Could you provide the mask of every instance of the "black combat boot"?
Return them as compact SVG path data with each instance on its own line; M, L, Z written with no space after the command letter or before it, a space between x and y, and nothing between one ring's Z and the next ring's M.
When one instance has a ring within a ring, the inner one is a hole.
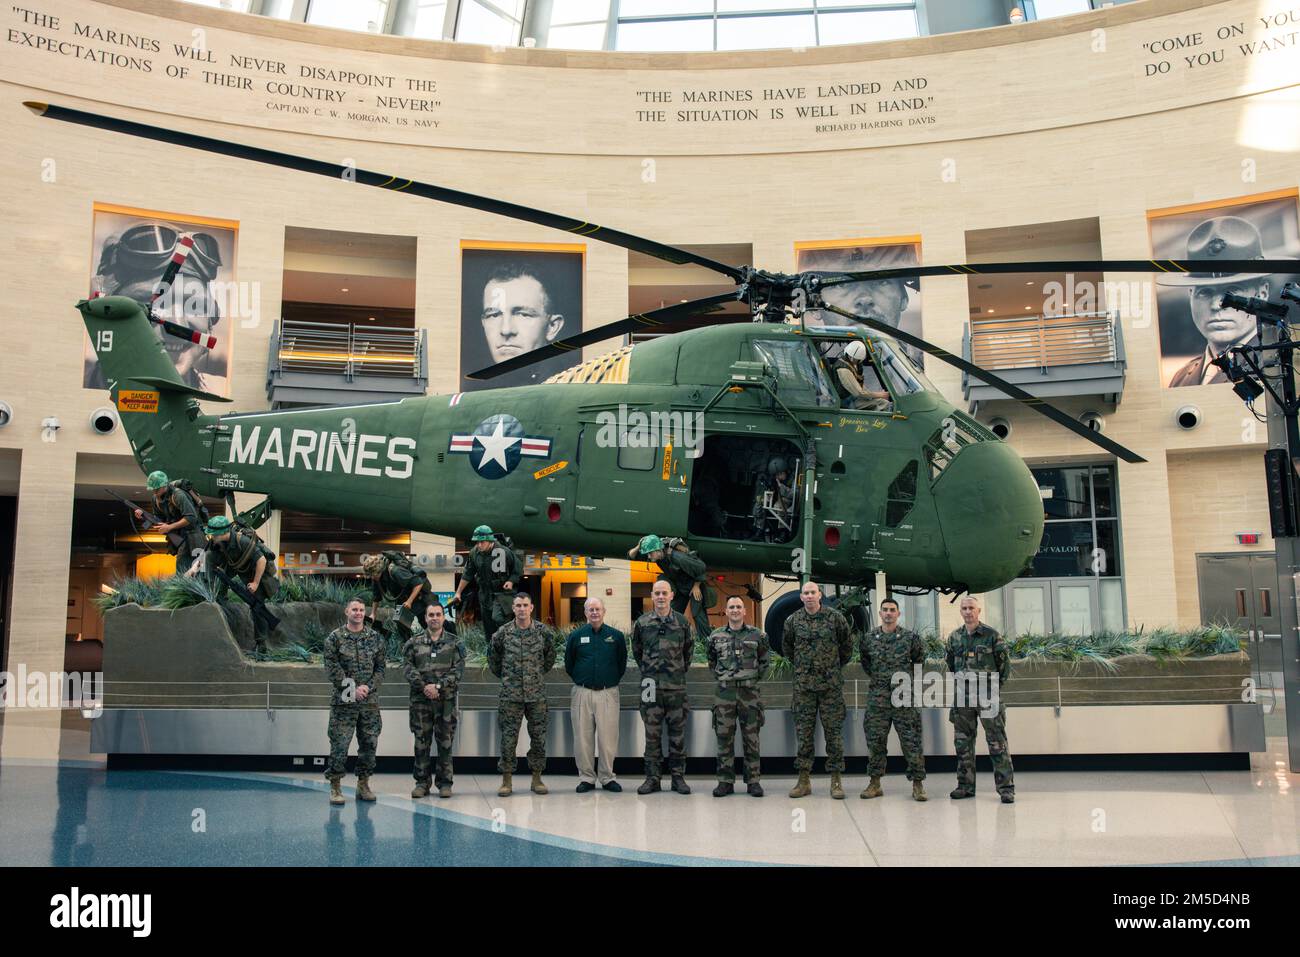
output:
M764 797L764 792L759 780L751 780L748 785L748 795L756 797Z
M671 784L671 790L682 795L690 795L691 789L681 774L673 774Z
M645 795L662 790L660 780L658 776L647 776L644 782L637 789L637 793L641 795Z
M720 781L712 791L713 797L722 797L730 795L734 793L734 784L731 782L722 782Z

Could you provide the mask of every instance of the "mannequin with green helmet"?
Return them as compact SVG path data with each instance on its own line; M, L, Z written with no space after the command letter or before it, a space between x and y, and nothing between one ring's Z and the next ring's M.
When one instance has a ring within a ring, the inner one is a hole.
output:
M151 527L150 531L166 536L173 533L183 536L180 544L175 546L176 563L175 574L182 574L202 552L206 544L203 526L206 517L196 496L184 487L185 482L172 482L164 471L156 470L147 475L147 486L153 496L155 514L163 521ZM142 510L136 509L135 514L137 521L144 518Z
M499 542L490 526L480 525L474 529L460 582L450 604L459 605L466 588L476 588L485 638L490 639L497 629L513 619L512 601L523 580L523 564L518 554L511 548Z
M655 562L661 571L659 578L668 581L673 588L672 609L686 616L689 607L698 639L703 640L712 632L707 611L711 603L711 590L707 585L707 565L680 540L671 540L668 544L656 534L646 534L628 552L628 559Z
M251 530L237 525L225 515L211 517L206 525L207 547L204 556L193 564L186 575L191 578L200 571L219 568L232 576L245 580L249 591L264 601L270 601L279 592L280 584L276 572L275 555ZM265 651L269 627L259 616L253 615L256 632L257 651ZM220 596L224 596L228 589L223 582L219 587Z

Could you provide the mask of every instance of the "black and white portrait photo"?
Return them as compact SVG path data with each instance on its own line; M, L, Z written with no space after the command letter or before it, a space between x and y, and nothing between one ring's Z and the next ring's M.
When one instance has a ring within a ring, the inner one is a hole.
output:
M1150 215L1153 257L1206 262L1206 271L1188 274L1158 273L1155 280L1161 354L1161 382L1170 388L1229 382L1225 374L1211 361L1233 347L1257 343L1257 320L1246 312L1221 306L1224 294L1265 299L1276 296L1284 283L1295 280L1297 276L1246 272L1213 272L1213 261L1300 257L1300 226L1295 195L1287 197L1228 204L1207 209Z
M470 380L466 374L527 353L582 331L584 254L580 251L497 248L483 248L467 245L462 250L461 355L462 391L535 384L581 361L581 351L559 355L490 380Z
M234 268L237 228L232 222L216 225L214 221L182 218L160 213L96 204L94 212L90 295L126 295L148 308L156 286L175 252L181 235L191 235L193 242L189 254L169 290L153 305L153 315L217 338L214 350L163 332L162 326L154 326L173 364L187 385L216 395L229 395L230 353L233 323L227 304L237 300ZM83 387L103 390L106 385L91 343L86 337Z
M822 295L826 302L846 311L880 321L920 337L922 333L920 279L903 277L841 284L824 289ZM878 245L825 245L819 244L796 245L797 270L848 271L854 272L875 269L892 269L918 264L920 260L919 243L909 243ZM811 325L846 325L851 321L835 313L810 310L806 321ZM904 352L918 369L923 368L924 357L920 350L900 343Z

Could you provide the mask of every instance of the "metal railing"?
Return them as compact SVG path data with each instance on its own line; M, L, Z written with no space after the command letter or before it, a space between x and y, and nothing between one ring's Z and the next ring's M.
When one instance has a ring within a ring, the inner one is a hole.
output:
M359 375L399 378L418 378L422 377L424 338L421 330L382 326L321 323L283 319L279 325L279 338L276 353L279 370L283 373L341 374L350 380Z
M997 319L972 319L970 323L972 361L979 366L993 370L1114 362L1118 359L1114 316L1104 313L1057 316L1032 316Z

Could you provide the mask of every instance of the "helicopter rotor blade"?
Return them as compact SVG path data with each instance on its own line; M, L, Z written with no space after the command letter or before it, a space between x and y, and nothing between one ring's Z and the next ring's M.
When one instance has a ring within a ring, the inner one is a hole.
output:
M673 264L694 264L722 274L737 282L743 281L743 272L738 268L689 251L595 224L517 204L400 177L174 130L54 105L28 101L23 104L39 116L223 155L380 188L417 195L430 199L553 228L648 255Z
M737 293L731 292L667 306L647 313L634 315L563 339L468 374L467 378L475 380L488 380L558 355L651 326L657 326L676 319L699 313L718 312L726 302L738 301Z
M827 288L847 283L896 278L914 278L943 275L988 275L1074 272L1163 273L1212 273L1227 277L1237 273L1269 274L1300 272L1300 259L1258 259L1254 260L1091 260L1005 263L961 264L926 266L919 265L853 272L811 271L821 279L820 288Z
M918 349L941 360L998 389L1074 433L1129 463L1143 463L1147 460L1104 435L1091 429L1069 415L1017 386L986 370L927 341L881 321L858 315L823 302L818 308L835 313Z

